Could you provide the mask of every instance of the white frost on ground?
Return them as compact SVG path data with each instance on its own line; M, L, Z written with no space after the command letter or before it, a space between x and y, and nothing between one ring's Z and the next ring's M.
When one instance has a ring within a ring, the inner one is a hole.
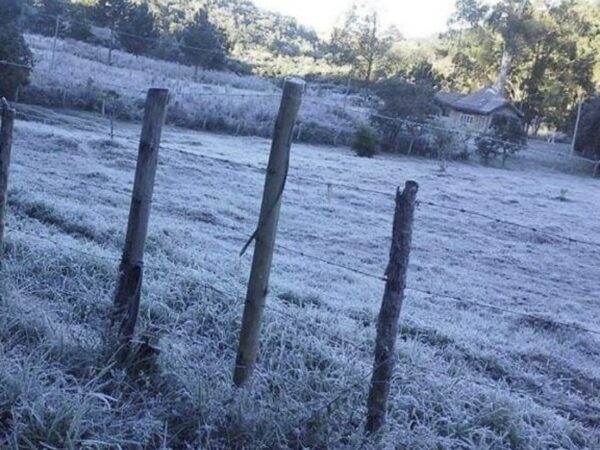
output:
M422 205L417 209L408 286L538 315L548 320L534 320L408 290L403 311L397 372L385 445L427 448L593 448L600 445L599 359L598 336L558 325L552 321L568 322L599 331L598 279L599 249L546 236L543 231L600 242L600 189L597 180L532 166L526 153L503 169L456 162L443 174L433 161L387 155L366 159L355 157L349 149L294 145L277 241L289 248L381 276L387 260L396 187L411 179L420 183L419 199L456 208L464 208L540 229L535 232L448 210ZM165 327L163 365L204 396L203 437L220 446L234 438L221 430L237 420L250 428L256 446L290 445L290 432L305 446L356 447L359 442L367 382L352 387L369 373L376 317L384 286L380 281L280 249L275 254L268 304L293 316L284 319L268 308L257 386L233 407L222 403L232 394L229 378L251 256L238 257L239 250L256 225L270 143L265 139L214 135L169 127L164 131L147 250L142 327ZM32 122L18 122L11 171L11 205L7 236L13 247L8 270L12 288L74 333L90 334L108 307L125 228L140 125L118 123L116 140L109 142L103 118L52 113L61 120L59 126ZM351 387L310 432L297 426L311 410ZM280 367L308 370L307 355L333 363L339 369L292 376ZM360 344L362 351L332 344L326 332ZM209 299L204 282L226 291L226 298ZM252 418L252 425L230 416L237 407ZM29 252L39 255L28 269L18 259ZM45 273L60 273L60 282L32 273L35 267ZM335 183L390 193L382 195L339 186ZM71 246L113 261L78 255ZM134 438L123 432L113 438L147 439L141 430ZM92 436L107 439L108 424ZM273 393L273 382L286 394L282 398ZM48 236L62 247L43 240Z

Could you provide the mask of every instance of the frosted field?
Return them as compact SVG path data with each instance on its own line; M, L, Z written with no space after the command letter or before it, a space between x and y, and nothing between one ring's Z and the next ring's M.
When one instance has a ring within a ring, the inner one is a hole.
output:
M423 204L417 209L408 287L463 298L465 303L409 290L401 316L402 330L387 427L380 445L362 438L377 313L383 291L383 282L295 253L300 252L379 276L387 263L395 187L412 178L420 183L419 200L455 208L464 208L574 238L600 242L600 192L598 182L570 167L567 174L554 161L534 166L541 156L522 155L505 170L455 162L442 174L434 161L385 155L369 160L356 158L350 149L295 145L282 211L276 252L262 338L261 360L251 388L239 391L231 387L231 375L251 255L237 256L256 224L270 142L259 138L237 138L168 127L164 132L148 241L140 329L162 336L159 364L143 377L125 373L109 365L103 341L127 218L140 125L120 123L113 143L108 139L105 118L37 110L47 123L18 121L13 152L7 239L9 243L5 274L6 298L0 317L0 427L6 448L282 448L591 449L600 447L600 337L559 323L565 322L600 331L598 296L599 247L570 243L545 234ZM538 315L537 319L477 307L468 300ZM353 186L390 194L357 191Z

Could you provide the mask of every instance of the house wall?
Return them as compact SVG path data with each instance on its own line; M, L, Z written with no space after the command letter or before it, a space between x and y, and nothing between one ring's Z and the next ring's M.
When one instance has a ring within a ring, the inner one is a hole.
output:
M454 127L460 127L466 129L470 131L479 132L485 132L491 121L491 116L472 114L464 113L456 110L452 110L449 114L449 118L450 124Z
M520 118L513 108L507 106L497 110L491 115L482 115L470 113L466 113L452 109L449 113L449 122L454 127L461 127L470 131L482 133L486 132L491 123L492 117L496 115L505 115L516 118Z

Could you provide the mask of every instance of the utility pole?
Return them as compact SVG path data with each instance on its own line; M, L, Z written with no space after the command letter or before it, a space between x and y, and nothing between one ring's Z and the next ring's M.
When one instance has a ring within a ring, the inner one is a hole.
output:
M570 155L573 156L575 152L576 145L576 141L578 133L580 122L582 110L583 103L584 103L583 99L580 98L578 106L578 109L576 121L571 147L571 150Z

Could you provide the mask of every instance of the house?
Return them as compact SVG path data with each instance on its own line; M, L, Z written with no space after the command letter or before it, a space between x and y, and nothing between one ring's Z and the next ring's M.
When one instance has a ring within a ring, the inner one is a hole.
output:
M460 126L474 132L486 132L491 122L493 116L503 114L522 120L523 116L522 112L515 107L510 101L501 95L493 87L486 87L472 94L463 94L439 91L435 96L435 101L440 107L443 116L447 117L450 125L454 127Z

